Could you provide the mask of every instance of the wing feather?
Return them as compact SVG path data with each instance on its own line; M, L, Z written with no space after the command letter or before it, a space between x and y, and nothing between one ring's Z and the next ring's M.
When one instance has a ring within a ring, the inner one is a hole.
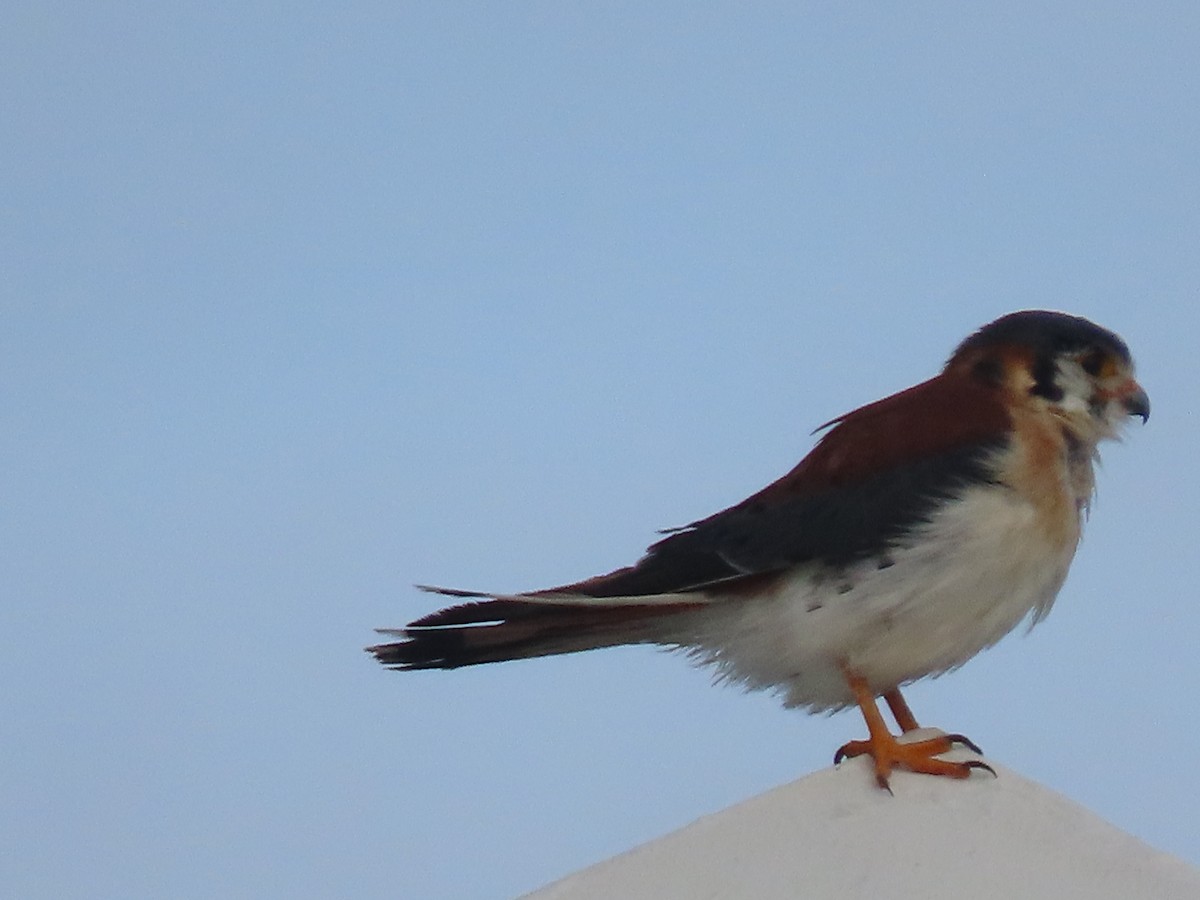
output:
M608 597L690 592L766 575L812 560L838 565L884 551L888 543L925 518L937 503L967 485L992 480L989 460L1008 440L1012 423L995 387L954 370L837 418L810 454L782 478L738 504L672 532L651 547L638 564L545 592Z
M1007 442L1012 424L994 388L951 368L934 379L837 418L812 452L785 476L740 503L675 531L653 545L637 564L579 582L525 594L501 595L441 588L423 588L467 601L430 614L399 630L382 632L399 640L368 648L382 663L401 669L447 668L625 644L670 640L670 622L720 598L751 594L793 566L816 560L835 566L885 551L889 543L927 516L934 506L966 485L992 480L989 458Z

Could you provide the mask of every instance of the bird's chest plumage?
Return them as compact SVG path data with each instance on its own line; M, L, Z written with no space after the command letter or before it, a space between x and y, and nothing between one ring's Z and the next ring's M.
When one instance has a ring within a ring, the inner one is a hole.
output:
M1083 481L1060 444L1052 465L1046 466L1050 443L1016 442L996 459L997 481L968 487L880 554L837 569L812 563L789 572L769 595L750 603L728 603L717 614L718 624L697 654L716 665L724 676L751 686L781 690L788 705L820 709L836 708L850 702L841 667L849 667L879 691L951 669L996 642L1030 614L1035 622L1047 613L1064 580L1078 540L1084 497L1077 495L1076 483L1090 492L1090 460Z

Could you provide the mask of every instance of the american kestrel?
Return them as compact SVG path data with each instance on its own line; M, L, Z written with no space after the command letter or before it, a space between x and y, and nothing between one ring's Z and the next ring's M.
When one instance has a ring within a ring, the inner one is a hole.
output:
M830 421L815 448L790 472L737 505L668 532L634 565L571 584L518 594L498 594L425 587L428 591L467 600L382 633L400 640L367 648L382 664L401 669L441 669L642 642L685 651L695 662L713 667L722 680L779 693L785 706L825 712L857 704L867 722L868 738L843 745L834 758L869 754L882 788L894 767L963 779L986 764L939 759L960 735L904 743L891 734L875 702L882 696L904 733L919 727L899 690L906 684L956 668L1030 617L1035 624L1047 614L1067 575L1093 489L1098 443L1115 438L1129 415L1149 419L1149 399L1135 377L1130 351L1118 336L1082 318L1050 311L1022 311L1003 316L962 341L938 376Z

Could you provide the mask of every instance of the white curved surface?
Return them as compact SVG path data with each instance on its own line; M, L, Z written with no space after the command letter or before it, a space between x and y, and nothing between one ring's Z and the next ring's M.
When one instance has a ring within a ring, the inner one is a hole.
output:
M1060 795L997 765L998 777L977 771L965 782L901 772L892 775L893 797L875 787L867 760L859 758L806 777L699 820L675 832L579 872L527 895L528 900L711 898L838 898L899 898L997 900L1049 898L1091 900L1197 900L1200 896L1200 870L1146 845Z

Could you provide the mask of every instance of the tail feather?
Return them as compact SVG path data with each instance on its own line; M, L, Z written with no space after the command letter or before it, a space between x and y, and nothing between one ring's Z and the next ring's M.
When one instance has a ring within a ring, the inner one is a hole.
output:
M604 647L662 640L676 615L705 606L705 601L695 595L604 598L556 594L500 596L438 588L424 588L448 596L479 599L433 612L400 629L382 629L379 633L402 639L366 648L380 663L400 670L456 668L469 665L575 652Z

